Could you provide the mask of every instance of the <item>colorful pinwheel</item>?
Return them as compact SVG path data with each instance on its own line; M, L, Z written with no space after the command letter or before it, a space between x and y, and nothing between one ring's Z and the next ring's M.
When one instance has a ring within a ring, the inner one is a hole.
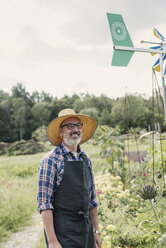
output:
M151 53L152 56L157 54L160 56L159 57L155 63L152 68L152 75L154 76L156 70L157 72L161 71L161 73L163 89L164 109L165 119L166 121L166 87L165 82L166 70L166 66L164 69L164 63L166 60L166 41L165 39L156 28L152 29L155 36L159 39L160 39L160 42L154 42L146 41L142 40L141 43L146 43L155 45L157 45L149 48L150 49L142 48L138 48L134 47L134 46L128 31L123 19L121 15L117 14L109 13L107 13L107 16L109 24L113 42L114 46L113 45L114 51L112 61L112 66L127 66L129 63L135 51L136 52L140 52Z
M155 27L153 30L154 37L155 35L157 38L161 40L161 42L156 46L150 47L150 49L154 49L154 53L151 53L152 56L156 55L155 50L159 50L164 51L166 47L166 43L165 39L161 34ZM165 76L166 74L166 67L165 65L165 69L163 65L166 59L166 54L161 54L160 56L155 63L152 68L156 71L159 72L161 71L163 76ZM162 69L161 67L162 65Z

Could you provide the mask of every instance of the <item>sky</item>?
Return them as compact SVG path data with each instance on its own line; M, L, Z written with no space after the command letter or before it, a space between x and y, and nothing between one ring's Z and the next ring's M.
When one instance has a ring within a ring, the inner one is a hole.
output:
M153 34L153 27L157 28L163 36L166 36L166 1L162 0L140 0L138 1L130 0L44 0L0 0L0 90L7 92L11 92L11 88L21 82L28 92L31 93L35 90L39 92L43 91L59 98L68 95L86 93L92 94L97 96L104 94L109 97L114 98L123 96L127 93L134 93L143 94L149 96L152 94L152 66L158 58L146 53L135 53L127 67L115 67L111 66L113 50L113 45L107 18L106 13L113 13L122 15L135 47L148 48L148 46L140 43L141 39L158 42L159 41ZM159 72L157 76L161 87L161 77Z

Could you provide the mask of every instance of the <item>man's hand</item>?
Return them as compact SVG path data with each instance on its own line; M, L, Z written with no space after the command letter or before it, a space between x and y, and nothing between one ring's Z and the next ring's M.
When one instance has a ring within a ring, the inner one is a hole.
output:
M101 242L100 235L96 233L94 235L94 240L95 248L101 248Z
M63 248L59 242L57 241L51 241L53 242L49 242L49 248Z

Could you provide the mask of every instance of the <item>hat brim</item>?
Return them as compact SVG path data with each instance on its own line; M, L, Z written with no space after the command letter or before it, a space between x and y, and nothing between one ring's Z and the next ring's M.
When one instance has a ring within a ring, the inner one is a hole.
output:
M47 130L47 136L49 140L53 145L57 146L61 144L63 140L62 141L62 137L60 134L59 129L62 122L67 119L71 117L78 117L83 124L82 131L82 138L79 144L82 144L91 138L96 130L98 124L96 120L89 116L81 114L75 114L73 115L67 115L55 118L49 124Z

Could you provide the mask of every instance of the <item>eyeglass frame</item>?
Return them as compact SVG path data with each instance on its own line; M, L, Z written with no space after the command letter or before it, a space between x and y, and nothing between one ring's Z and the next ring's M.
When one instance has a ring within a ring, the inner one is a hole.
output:
M77 127L77 129L81 130L83 125L84 124L80 122L78 123L69 123L62 125L59 126L62 128L66 126L68 130L74 130L75 127ZM71 129L70 127L69 129L69 125L72 125Z

